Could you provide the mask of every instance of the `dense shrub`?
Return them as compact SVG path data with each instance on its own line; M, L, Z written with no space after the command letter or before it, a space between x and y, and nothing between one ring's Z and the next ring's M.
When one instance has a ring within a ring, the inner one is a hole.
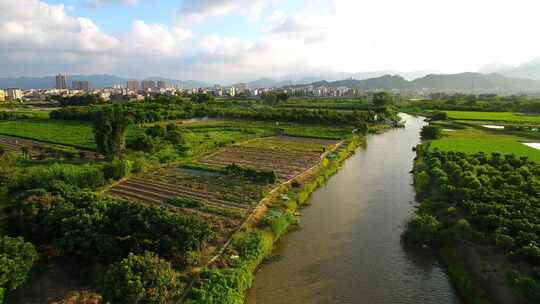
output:
M248 168L241 167L233 163L233 164L226 166L225 170L227 174L238 176L244 178L260 183L267 183L272 184L274 183L279 179L275 171L267 171L259 170Z
M434 217L430 215L424 214L419 214L412 218L407 224L404 235L403 234L404 239L407 243L421 245L435 245L438 240L438 233L442 226L440 222Z
M73 106L86 106L91 105L102 104L106 101L98 95L94 94L80 94L82 95L64 96L56 96L52 97L59 102L62 107Z
M435 111L430 113L430 119L433 121L443 120L447 120L448 118L448 116L446 112L440 111Z
M163 304L172 303L177 300L182 293L184 287L170 263L149 252L144 252L144 255L135 255L131 253L123 260L110 266L104 276L101 286L101 290L104 302L116 303L135 304L150 303Z
M129 176L132 170L133 162L129 160L115 160L104 165L103 169L104 177L107 179L119 180Z
M86 165L55 164L48 166L42 166L30 167L17 176L13 182L11 182L8 189L10 193L19 193L24 190L42 188L49 189L58 181L62 181L68 184L82 188L97 188L102 186L105 184L105 180L102 169L98 166L94 165Z
M59 239L57 243L64 252L92 261L97 261L105 263L116 261L130 253L141 254L146 250L156 252L161 257L168 259L177 266L185 264L185 253L192 250L200 250L203 244L212 238L214 234L210 229L208 223L196 215L190 214L174 213L162 208L156 208L125 202L109 202L105 201L92 203L85 208L73 208L68 204L64 204L59 208L55 208L54 212L49 212L46 219L49 225L60 227Z
M423 127L420 134L422 139L425 140L431 140L438 139L442 137L442 128L438 126L428 125Z
M160 145L160 141L153 138L153 137L146 134L141 134L127 141L127 148L132 150L141 151L149 153L152 153L158 150L159 150Z
M17 238L13 238L6 236L0 237L0 303L3 303L3 298L6 291L11 291L17 288L26 280L35 260L37 257L37 253L32 244L25 242L21 237Z

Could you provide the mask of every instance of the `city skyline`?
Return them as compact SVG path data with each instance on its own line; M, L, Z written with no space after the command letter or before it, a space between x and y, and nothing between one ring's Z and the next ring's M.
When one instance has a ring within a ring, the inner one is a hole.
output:
M502 69L528 62L540 56L540 43L533 39L538 23L534 15L540 5L534 1L522 0L516 5L501 1L478 1L471 3L461 0L450 3L439 3L416 0L405 3L397 1L349 1L341 0L291 1L269 0L248 1L240 0L172 1L124 0L26 0L16 1L0 0L0 26L4 33L1 37L0 77L54 75L58 70L71 74L116 74L131 78L162 77L231 83L266 77L278 78L290 74L314 75L339 72L395 71L399 72L428 71L446 73L481 70L485 67Z

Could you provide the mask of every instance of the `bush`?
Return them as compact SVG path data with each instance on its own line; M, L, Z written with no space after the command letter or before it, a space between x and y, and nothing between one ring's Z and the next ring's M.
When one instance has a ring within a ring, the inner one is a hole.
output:
M446 112L439 111L435 111L431 113L430 117L432 121L443 120L447 120L448 118L448 116Z
M65 164L55 164L45 167L41 166L37 167L31 167L22 174L18 176L9 186L9 193L19 193L28 189L38 189L36 188L50 189L56 182L61 181L74 186L82 188L97 188L103 186L105 182L103 171L99 166L87 165L80 166Z
M138 256L131 253L123 260L111 266L104 276L101 289L104 302L133 304L144 303L172 303L177 300L182 293L184 288L183 284L179 282L177 273L174 270L169 262L161 259L153 253L145 252L144 255Z
M117 160L106 164L103 168L104 177L107 179L119 180L130 175L132 167L133 162L128 160Z
M244 168L237 165L233 163L233 164L226 166L225 170L227 174L233 175L245 178L251 180L255 182L273 184L279 179L275 171L269 171L257 170L249 168Z
M32 244L24 241L21 237L13 238L6 236L0 237L0 303L2 303L5 291L10 291L14 290L22 284L26 280L35 260L37 257L37 253Z
M152 137L146 134L141 134L136 137L132 139L129 140L127 144L127 148L138 151L141 151L145 152L150 153L154 152L158 150L160 145L159 140L155 139Z
M417 245L436 245L438 233L442 226L442 224L434 217L430 215L424 214L420 214L413 217L407 224L403 237L404 241L410 244Z
M515 271L511 271L507 276L508 280L513 288L518 291L526 297L532 303L540 303L540 283L536 280L530 277L521 275L521 274Z
M425 140L431 140L438 139L442 137L442 128L437 126L427 125L422 128L422 129L420 134L422 139Z

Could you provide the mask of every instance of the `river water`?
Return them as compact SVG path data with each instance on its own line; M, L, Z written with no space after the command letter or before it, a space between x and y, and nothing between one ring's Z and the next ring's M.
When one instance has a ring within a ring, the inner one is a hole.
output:
M433 258L404 249L399 240L407 219L414 213L414 191L410 172L414 156L412 147L420 142L419 132L424 123L421 118L400 114L406 122L406 128L393 130L379 135L369 135L367 145L346 161L340 171L311 196L312 205L304 209L299 230L288 234L276 246L271 261L262 266L248 295L248 304L308 303L358 303L362 304L397 303L447 304L460 302L445 272Z

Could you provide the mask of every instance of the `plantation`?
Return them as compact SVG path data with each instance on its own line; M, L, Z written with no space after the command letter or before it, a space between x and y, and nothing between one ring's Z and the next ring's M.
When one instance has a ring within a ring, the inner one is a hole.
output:
M447 152L434 149L427 150L420 145L414 171L415 185L418 195L423 199L415 218L411 220L404 235L406 241L413 244L444 248L442 255L452 267L462 267L462 271L451 274L457 282L470 276L471 283L459 286L469 299L495 297L492 288L504 289L516 291L533 303L540 301L540 283L538 283L538 268L540 264L540 221L540 164L530 161L525 157L517 157L513 154L487 153L468 154L457 152ZM457 264L456 258L451 258L449 252L468 252L472 250L481 251L482 263L490 263L491 273L479 270L468 256L461 257L461 266ZM507 303L520 301L516 296L504 299ZM505 283L497 286L488 286L496 281ZM504 258L496 258L501 251Z

